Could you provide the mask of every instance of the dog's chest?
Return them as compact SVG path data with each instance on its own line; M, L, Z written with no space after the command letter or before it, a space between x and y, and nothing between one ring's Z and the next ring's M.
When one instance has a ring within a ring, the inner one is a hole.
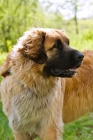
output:
M12 109L11 111L12 115L10 117L10 125L14 130L19 131L25 131L23 132L28 131L26 132L31 131L28 133L33 133L41 129L42 126L43 128L43 124L48 123L52 116L53 115L54 105L56 101L57 95L57 94L54 90L54 93L48 93L48 95L40 97L36 96L32 91L24 91L24 93L22 93L14 97L12 101Z

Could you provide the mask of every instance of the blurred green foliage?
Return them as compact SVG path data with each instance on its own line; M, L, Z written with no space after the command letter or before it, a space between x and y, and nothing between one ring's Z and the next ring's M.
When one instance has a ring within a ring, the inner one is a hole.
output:
M0 53L0 64L2 64L5 59L7 55L7 53L3 52L4 53Z
M1 0L0 3L0 50L3 51L9 51L11 48L14 43L15 45L16 40L21 36L24 30L28 30L26 29L31 26L33 24L35 16L36 16L37 12L37 10L38 0L30 0L32 1L24 0L15 0L17 1L11 0Z
M32 27L39 27L52 28L56 28L60 29L64 28L69 36L72 42L71 41L71 45L74 45L75 47L80 49L88 47L87 45L87 41L89 41L89 47L90 49L92 38L93 40L93 34L92 30L93 24L92 19L86 20L80 20L78 21L79 29L79 33L80 34L76 35L76 29L75 24L73 19L71 20L63 20L63 18L61 14L58 11L54 12L50 12L46 9L44 10L40 4L38 0L34 1L34 0L29 1L27 0L16 0L14 3L14 0L1 0L0 3L0 52L7 52L11 50L13 45L15 44L20 36L22 36L23 32L31 28ZM87 47L85 47L86 45Z

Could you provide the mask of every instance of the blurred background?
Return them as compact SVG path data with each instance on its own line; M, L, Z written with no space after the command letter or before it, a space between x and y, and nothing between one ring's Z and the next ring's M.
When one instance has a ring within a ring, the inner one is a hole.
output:
M93 0L41 0L0 0L0 63L2 63L5 58L7 54L12 48L14 44L16 44L17 41L20 36L22 36L23 32L30 29L32 27L54 28L61 29L65 29L69 38L70 38L70 46L75 48L79 50L92 49L93 49ZM93 140L93 114L89 114L72 123L65 125L64 130L64 135L63 133L64 140ZM0 140L13 140L12 132L11 131L8 126L8 122L6 116L3 114L2 109L2 105L0 101Z
M88 1L82 0L34 0L8 0L0 0L0 52L4 52L3 51L7 52L11 50L12 46L16 43L18 38L22 36L23 32L31 28L32 27L41 27L50 28L65 29L68 35L71 40L71 45L79 49L87 49L92 47L93 31L93 0L86 0Z

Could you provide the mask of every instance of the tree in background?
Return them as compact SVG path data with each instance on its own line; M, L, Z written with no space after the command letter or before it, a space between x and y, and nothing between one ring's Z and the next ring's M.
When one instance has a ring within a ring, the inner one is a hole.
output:
M11 0L1 0L0 5L0 49L1 53L3 51L7 52L11 50L12 46L15 44L17 39L21 36L22 36L22 33L31 27L37 27L54 28L61 28L62 26L62 15L60 15L57 11L56 13L50 12L51 13L47 12L42 8L41 3L39 3L39 0L30 0L32 1L24 0L15 0L17 1Z
M93 13L93 2L92 0L85 1L83 0L53 0L55 1L49 0L40 0L44 3L43 5L48 9L50 10L48 11L52 11L56 13L56 11L60 13L60 15L63 15L61 16L65 18L66 16L67 18L67 19L71 21L72 20L74 21L76 34L80 33L79 32L78 18L78 14L79 12L82 16L82 11L86 8L91 6L91 8L87 8L89 9L87 10L90 11L90 14L88 15L85 15L85 18L89 18L89 17L93 16L92 13ZM86 10L85 9L85 14L86 14Z
M92 4L93 6L93 1L91 0L86 1L82 0L65 0L64 2L64 6L65 8L69 8L69 11L71 11L73 15L73 19L72 17L73 21L74 19L76 30L77 35L79 32L79 26L78 28L79 24L78 26L79 22L78 24L78 18L87 18L91 17L91 14L89 15L84 15L86 14L86 10L85 9L85 14L83 15L82 12L85 8L90 7ZM85 17L78 17L78 13L79 13L84 16ZM92 12L90 8L89 10L88 8L88 12L90 10L90 12L93 13L93 10Z
M84 25L83 23L80 27L80 23L77 16L79 11L82 16L82 12L83 8L87 7L88 4L89 8L91 4L92 6L93 4L92 0L85 1L83 0L40 0L30 0L32 1L26 0L0 0L0 52L5 51L7 52L11 50L12 46L18 41L16 41L21 35L22 37L23 32L30 28L31 27L56 28L60 29L65 28L68 33L72 34L76 32L77 33L81 32L81 29L85 29L87 25L83 26ZM93 7L91 7L91 13L93 13ZM65 20L65 19L67 15L67 20ZM88 28L92 27L93 26L89 26Z
M24 0L1 0L0 3L0 50L3 51L1 50L5 51L9 51L11 49L12 45L16 43L16 39L20 37L18 36L21 36L24 31L27 30L28 27L31 27L34 21L35 16L37 12L38 2L38 0L30 0L32 1Z

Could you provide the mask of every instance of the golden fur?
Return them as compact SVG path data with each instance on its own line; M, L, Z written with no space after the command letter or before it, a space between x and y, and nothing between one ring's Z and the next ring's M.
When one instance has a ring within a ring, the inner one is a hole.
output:
M77 75L72 78L68 79L69 78L64 79L64 97L63 110L62 115L63 113L63 122L66 123L73 121L77 119L81 116L86 114L90 112L93 112L93 51L91 50L85 50L87 51L83 51L84 57L83 63L82 63L81 67L77 69Z
M66 70L75 67L80 66L83 58L82 54L76 50L72 49L68 46L69 41L65 33L61 30L51 29L33 28L28 31L22 36L9 54L2 66L0 68L0 75L5 77L1 83L0 89L4 112L8 118L10 126L14 134L15 140L33 140L37 136L42 140L61 140L61 134L63 124L62 119L62 113L63 95L61 91L62 87L61 86L61 79L58 77L65 77L63 70L64 69ZM75 73L70 70L68 76L72 77ZM54 70L49 69L54 66L58 68ZM65 75L66 73L69 71L65 71Z

